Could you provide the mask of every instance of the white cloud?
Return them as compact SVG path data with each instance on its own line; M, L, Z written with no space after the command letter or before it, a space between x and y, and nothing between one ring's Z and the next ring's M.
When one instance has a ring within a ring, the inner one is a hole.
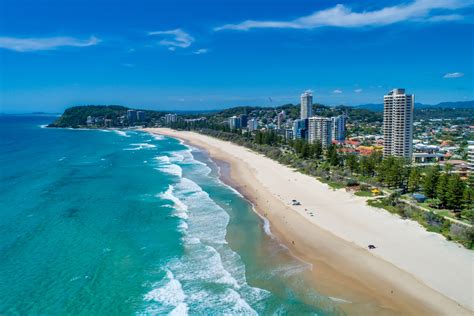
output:
M200 48L202 49L199 49L193 52L193 54L199 55L201 54L205 54L209 52L209 49L205 48Z
M356 93L361 93L363 90L359 88L358 88L353 91Z
M406 21L430 21L432 22L447 21L464 18L460 15L455 14L431 16L432 11L440 9L447 10L454 10L473 5L474 0L416 0L408 4L402 4L371 11L354 12L352 9L344 5L340 4L330 8L314 12L313 14L288 21L263 21L249 20L236 24L229 24L215 28L216 31L225 30L239 30L244 31L256 28L281 28L304 29L310 29L327 26L348 28L370 26L381 26Z
M343 92L343 91L339 89L336 89L332 92L335 94L342 94Z
M160 45L166 46L173 51L177 47L182 48L186 48L190 46L194 42L194 38L187 33L182 30L178 28L173 30L163 31L157 31L147 33L152 36L157 35L162 35L166 37L166 38L160 41Z
M442 77L445 78L450 79L455 78L459 78L464 76L464 73L458 72L455 72L451 73L447 73Z
M53 50L62 47L86 47L96 45L102 41L94 36L92 36L88 39L83 40L71 37L56 37L34 38L24 38L4 37L0 37L0 48L2 48L19 52L26 52L46 50Z

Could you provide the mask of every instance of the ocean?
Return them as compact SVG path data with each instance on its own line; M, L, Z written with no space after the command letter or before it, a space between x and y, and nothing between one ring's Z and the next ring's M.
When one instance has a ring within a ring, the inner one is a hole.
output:
M252 210L252 205L233 189L220 181L218 167L204 152L183 144L178 140L137 131L52 129L43 127L56 118L47 116L5 116L0 116L0 315L31 314L54 315L218 315L222 314L241 315L335 315L342 314L336 302L317 293L307 282L305 276L311 267L291 256L286 248L273 237L270 226Z

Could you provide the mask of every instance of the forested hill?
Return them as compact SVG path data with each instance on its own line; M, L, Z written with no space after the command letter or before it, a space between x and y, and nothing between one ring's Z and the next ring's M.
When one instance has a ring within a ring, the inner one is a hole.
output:
M88 116L97 117L102 117L110 119L115 119L121 116L125 116L128 109L127 107L112 105L108 106L96 105L89 105L87 106L76 106L66 109L62 115L54 122L49 125L49 127L78 127L85 126Z
M112 126L118 126L118 121L122 118L127 116L127 111L131 108L117 105L88 105L84 106L76 106L66 109L62 115L55 121L48 126L51 127L70 127L74 128L85 127L86 125L87 118L90 117L102 122L107 119L112 120ZM143 121L144 125L153 120L157 120L162 117L165 113L156 111L146 110L139 110L145 112L145 120Z

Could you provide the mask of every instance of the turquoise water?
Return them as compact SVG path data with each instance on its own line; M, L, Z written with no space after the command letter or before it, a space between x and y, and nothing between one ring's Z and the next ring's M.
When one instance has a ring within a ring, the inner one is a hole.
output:
M0 164L1 168L0 207L0 314L97 315L164 314L184 315L223 314L304 314L331 315L338 314L339 310L333 301L317 294L305 281L304 275L311 267L293 258L269 233L264 221L253 212L250 204L231 188L223 184L218 177L218 168L204 153L181 144L178 140L132 131L114 131L50 129L40 127L52 121L53 117L0 116Z

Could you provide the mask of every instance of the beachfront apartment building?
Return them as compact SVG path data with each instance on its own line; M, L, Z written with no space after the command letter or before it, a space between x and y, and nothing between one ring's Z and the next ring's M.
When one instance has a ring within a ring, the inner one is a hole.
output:
M470 173L474 173L474 141L468 141L468 168Z
M317 116L308 118L308 142L312 144L316 143L317 140L322 144L323 148L327 148L332 142L332 122L333 122L332 118L323 117Z
M300 100L300 117L302 120L307 119L312 116L312 110L313 98L312 93L309 89L301 95Z
M238 129L241 128L241 122L240 117L234 116L233 116L228 119L229 128L232 130Z
M343 142L345 141L346 129L346 121L347 117L345 114L334 117L331 118L331 140L334 141L339 142Z
M127 110L127 119L129 123L134 123L136 121L137 117L137 111L135 110Z
M399 89L394 89L384 96L383 130L384 140L384 146L383 153L384 157L393 156L405 158L410 162L412 158L413 126L414 95L405 94L405 89L397 88Z
M308 119L297 119L293 121L293 131L292 135L293 139L306 139L307 137L307 129Z
M141 122L145 121L146 115L144 111L138 111L136 112L137 120L137 121Z
M239 114L240 124L240 128L246 128L248 124L248 118L247 114L241 114L240 116Z
M173 114L169 113L167 114L165 114L164 118L165 122L165 125L169 126L170 125L173 123L177 122L177 118L178 118L177 114Z
M284 120L285 120L285 116L286 116L284 111L283 110L277 114L277 128L280 129L282 128Z
M248 131L251 132L252 132L258 129L258 120L255 118L251 118L253 119L248 120L247 125Z

